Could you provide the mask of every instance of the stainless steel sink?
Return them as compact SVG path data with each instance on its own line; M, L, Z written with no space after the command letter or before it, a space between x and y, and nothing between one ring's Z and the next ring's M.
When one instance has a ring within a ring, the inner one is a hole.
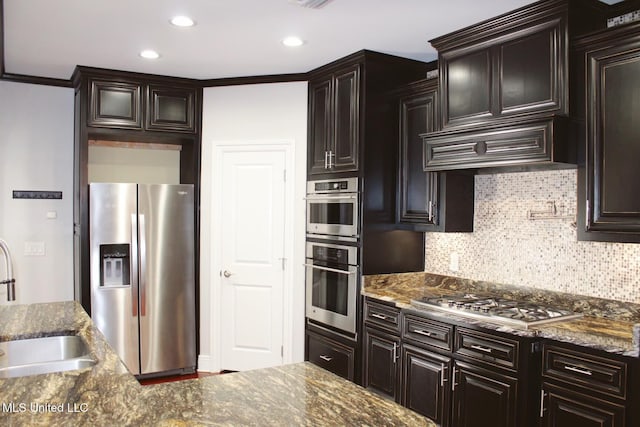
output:
M74 335L60 335L39 338L15 340L0 342L0 378L16 377L73 370L90 367L96 364L95 360L91 358L86 344L80 336Z

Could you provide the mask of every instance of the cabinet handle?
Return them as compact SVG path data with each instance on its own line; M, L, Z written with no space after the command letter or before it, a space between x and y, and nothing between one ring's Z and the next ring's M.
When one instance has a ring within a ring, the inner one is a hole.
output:
M569 365L565 365L564 368L566 370L589 376L592 376L592 371L574 366Z
M328 159L329 169L333 168L335 166L335 162L332 163L332 157L336 156L335 155L332 151L331 149L328 153Z
M588 198L586 201L585 213L586 211L586 221L589 226L591 224L590 211L590 206Z
M398 346L397 343L394 343L393 352L393 363L396 364L396 361L399 357L398 353L397 355L397 350Z
M444 363L441 363L441 381L440 383L441 387L444 387L444 383L447 381L446 376L447 367L446 366Z
M380 314L376 313L371 313L370 316L376 318L387 321L387 320L391 320L391 318L385 315Z
M486 347L479 345L471 345L471 348L476 350L491 354L492 353L492 349L488 347Z
M428 220L431 222L433 219L433 202L431 201L429 201L428 208Z
M433 337L431 336L435 335L431 332L418 329L412 331L417 334L429 337Z
M328 169L328 151L325 151L324 162L324 168L327 169Z
M452 372L452 392L455 391L455 387L459 384L456 383L456 368L454 365Z
M325 355L320 355L319 358L327 362L330 362L332 359L333 358Z
M545 409L544 406L544 398L545 398L547 394L545 393L544 389L541 389L540 400L540 418L543 418Z

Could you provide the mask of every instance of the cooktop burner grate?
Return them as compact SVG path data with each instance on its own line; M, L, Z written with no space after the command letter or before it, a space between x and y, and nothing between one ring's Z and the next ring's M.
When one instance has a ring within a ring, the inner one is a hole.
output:
M583 315L566 310L525 302L521 302L509 299L484 296L472 294L461 294L457 295L436 297L427 297L417 300L410 301L415 307L430 308L502 324L506 324L526 328L532 326L578 318Z

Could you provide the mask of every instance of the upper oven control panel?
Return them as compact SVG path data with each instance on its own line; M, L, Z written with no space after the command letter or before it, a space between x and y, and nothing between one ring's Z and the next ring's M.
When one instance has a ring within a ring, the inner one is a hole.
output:
M358 180L358 177L328 180L307 181L307 194L322 193L354 193L358 191Z

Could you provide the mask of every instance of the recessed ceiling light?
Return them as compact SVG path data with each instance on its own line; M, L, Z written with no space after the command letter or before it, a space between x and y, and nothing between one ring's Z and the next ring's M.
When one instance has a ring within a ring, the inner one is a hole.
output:
M144 50L139 53L139 54L142 58L149 59L156 59L160 57L159 53L153 50Z
M288 47L296 47L300 46L304 44L304 41L300 38L296 36L290 36L288 37L287 37L282 40L282 44Z
M172 25L179 27L191 27L195 25L195 24L194 20L187 16L174 16L170 21Z

